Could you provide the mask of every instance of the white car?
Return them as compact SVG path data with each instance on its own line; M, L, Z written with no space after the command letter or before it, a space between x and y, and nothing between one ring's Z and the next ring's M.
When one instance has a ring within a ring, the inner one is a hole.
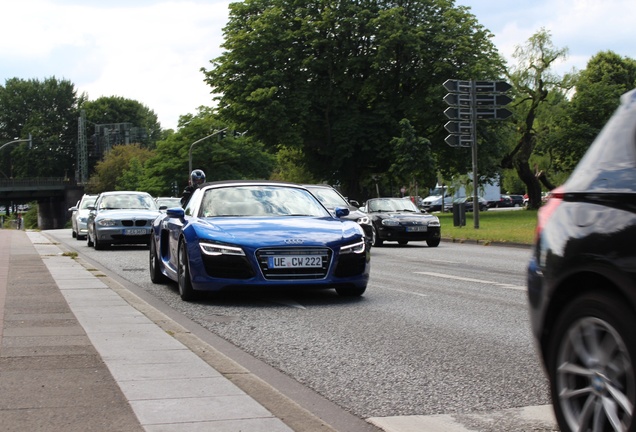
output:
M92 195L86 194L77 202L76 206L67 209L72 212L71 218L72 230L72 237L78 240L86 239L87 233L87 220L89 211L88 207L94 204L97 195Z

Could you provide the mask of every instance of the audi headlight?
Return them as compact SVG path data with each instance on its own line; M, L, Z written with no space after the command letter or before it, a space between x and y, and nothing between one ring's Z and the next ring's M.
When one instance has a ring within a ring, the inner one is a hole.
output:
M207 255L216 256L224 255L245 256L244 251L240 247L204 242L200 242L199 245L202 252Z
M112 219L106 218L96 221L97 225L107 227L115 226L117 225L117 221Z
M354 244L343 246L341 247L340 252L341 255L354 253L356 254L360 254L365 252L366 245L364 240Z
M382 220L382 225L387 226L400 226L400 222L397 220L391 218L387 218Z

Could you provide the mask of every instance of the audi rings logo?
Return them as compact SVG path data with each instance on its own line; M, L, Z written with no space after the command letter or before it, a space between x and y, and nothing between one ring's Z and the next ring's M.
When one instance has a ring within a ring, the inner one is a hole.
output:
M305 241L302 239L286 239L285 242L286 244L293 245L299 245L303 243Z

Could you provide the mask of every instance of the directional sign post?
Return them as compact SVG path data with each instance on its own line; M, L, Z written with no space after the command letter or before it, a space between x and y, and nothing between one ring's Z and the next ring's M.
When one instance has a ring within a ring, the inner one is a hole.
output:
M446 137L445 142L452 147L470 147L472 151L473 173L473 184L478 185L476 120L494 120L510 118L512 112L502 107L513 101L510 97L503 93L512 88L509 83L502 81L445 80L443 87L450 92L444 96L444 101L450 106L443 112L450 121L443 126L451 134ZM474 227L479 229L478 187L473 187L473 209Z

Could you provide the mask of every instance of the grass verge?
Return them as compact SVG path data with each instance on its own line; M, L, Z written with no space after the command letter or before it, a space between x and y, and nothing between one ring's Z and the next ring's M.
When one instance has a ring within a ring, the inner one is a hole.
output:
M479 212L479 228L474 228L474 218L472 212L466 212L466 225L461 227L453 226L453 213L436 213L440 220L442 238L458 241L467 240L477 240L486 244L494 242L524 244L532 245L537 221L537 210L531 210L523 209L514 211L487 211Z

